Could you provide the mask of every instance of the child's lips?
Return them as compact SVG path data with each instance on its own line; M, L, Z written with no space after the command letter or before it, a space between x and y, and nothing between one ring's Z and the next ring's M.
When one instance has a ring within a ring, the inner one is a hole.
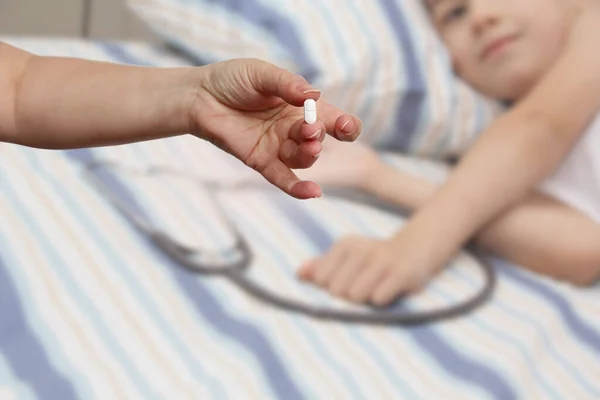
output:
M495 40L489 43L484 49L481 55L481 61L485 61L505 48L514 42L518 35L508 35Z

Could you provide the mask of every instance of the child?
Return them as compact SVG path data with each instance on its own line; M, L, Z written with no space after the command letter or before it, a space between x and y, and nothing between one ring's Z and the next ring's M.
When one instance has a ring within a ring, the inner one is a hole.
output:
M315 162L322 148L321 144L327 132L339 140L354 141L362 129L360 120L320 100L317 123L310 125L303 122L302 104L307 98L319 99L320 93L299 76L270 64L256 59L238 59L196 68L152 68L129 66L60 57L40 57L0 42L0 141L34 147L52 149L114 145L190 133L216 144L259 172L271 183L295 198L305 199L321 196L320 188L313 182L301 182L290 168L307 168Z
M451 54L456 71L463 79L485 94L513 103L511 110L501 117L480 137L442 186L398 172L382 163L371 149L358 145L327 144L321 163L301 175L322 182L358 187L416 211L415 215L397 235L387 240L352 237L340 241L326 254L305 264L298 272L300 278L325 288L335 295L357 302L367 302L383 307L403 294L419 291L437 273L465 242L474 237L477 243L514 262L541 273L582 285L590 284L600 276L600 118L590 125L600 106L599 7L593 0L425 0L435 27Z

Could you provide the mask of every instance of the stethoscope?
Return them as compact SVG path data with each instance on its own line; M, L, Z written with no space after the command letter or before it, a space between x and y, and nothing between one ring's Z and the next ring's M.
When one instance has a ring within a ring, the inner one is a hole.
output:
M464 315L481 306L492 297L496 284L496 276L485 254L471 245L469 252L476 258L484 276L484 283L480 290L470 298L449 307L416 312L399 312L373 307L371 311L343 310L324 307L317 307L281 296L259 285L247 278L247 272L253 260L253 252L247 240L224 210L215 197L215 192L219 190L229 190L245 186L227 184L206 180L164 167L153 167L142 169L127 167L117 162L103 161L93 161L84 164L84 171L88 174L93 185L98 189L100 194L109 200L130 223L156 247L179 266L195 273L224 277L252 296L266 303L281 309L302 314L314 318L340 322L379 325L414 325L444 320ZM227 249L217 252L208 251L183 245L139 216L105 184L95 171L100 168L107 168L135 173L141 175L168 175L180 178L186 178L203 187L215 209L234 239L234 243ZM351 201L362 203L405 217L406 213L386 203L365 195L358 197L353 195ZM328 196L349 199L346 191L332 188L323 192Z

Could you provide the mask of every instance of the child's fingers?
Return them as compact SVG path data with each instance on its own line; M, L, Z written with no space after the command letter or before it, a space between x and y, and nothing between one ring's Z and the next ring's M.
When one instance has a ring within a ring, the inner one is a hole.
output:
M314 278L314 274L316 270L316 266L318 265L319 260L318 258L306 262L301 266L297 272L297 277L302 280L305 281L312 281Z
M394 274L389 274L386 278L381 280L374 289L371 296L371 301L373 305L381 307L386 306L390 304L407 289L408 283L406 277L396 273Z
M320 261L316 268L314 275L314 279L315 284L324 288L328 287L329 283L335 274L337 269L344 264L347 256L347 251L344 246L336 245L319 260Z
M359 273L354 282L347 295L348 298L353 301L359 303L365 303L370 299L372 299L373 294L380 283L381 282L386 279L387 273L387 269L383 265L370 262L364 266L363 272Z
M340 266L332 278L329 287L330 292L334 295L342 297L348 297L348 295L350 288L357 279L359 275L365 268L367 256L367 252L358 250L360 251L355 251L347 257L344 265Z

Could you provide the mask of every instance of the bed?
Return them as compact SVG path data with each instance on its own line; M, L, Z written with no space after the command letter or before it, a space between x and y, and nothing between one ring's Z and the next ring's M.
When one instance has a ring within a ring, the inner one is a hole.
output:
M114 147L50 152L0 143L0 399L145 399L344 398L413 399L418 398L505 399L518 398L591 399L600 397L600 292L598 288L578 289L524 271L498 258L491 261L499 282L491 300L467 315L431 324L412 326L375 326L322 320L278 309L255 299L223 278L192 273L173 262L134 229L90 179L85 166L94 161L111 162L131 168L163 167L208 179L212 168L223 183L255 178L235 160L189 135L175 138ZM298 281L293 274L302 261L325 250L337 239L350 233L381 237L401 228L404 218L385 210L333 196L307 202L293 200L276 191L255 187L219 190L217 199L248 241L254 255L248 275L251 280L278 293L313 305L352 308ZM218 248L231 240L200 186L178 177L150 177L115 170L102 172L107 187L133 204L142 216L186 245ZM133 42L97 42L67 39L2 38L35 53L72 56L149 66L185 66L194 62L167 47ZM425 292L404 304L410 311L453 304L477 291L483 282L476 258L464 251ZM386 154L386 160L395 166L438 179L444 175L444 167L432 162Z

